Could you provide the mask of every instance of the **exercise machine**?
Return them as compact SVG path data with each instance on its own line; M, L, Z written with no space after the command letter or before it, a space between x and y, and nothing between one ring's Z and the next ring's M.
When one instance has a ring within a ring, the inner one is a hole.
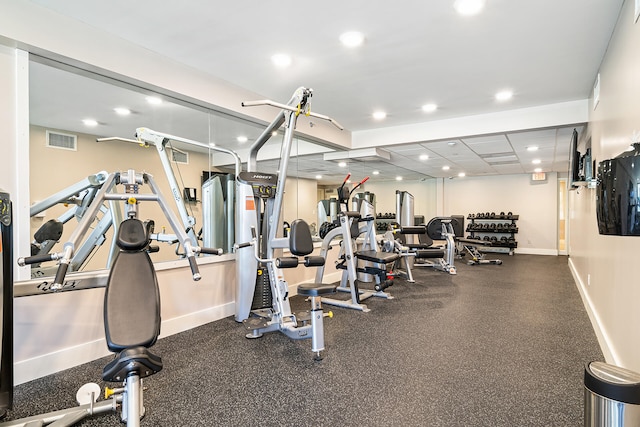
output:
M461 257L468 255L467 262L468 265L482 265L480 264L499 265L503 264L501 259L486 259L486 254L479 250L484 247L489 247L493 246L491 241L482 240L478 237L477 239L464 238L458 237L456 241L458 245L458 252Z
M10 195L0 189L0 335L0 418L1 420L12 407L13 399L13 283L13 229L12 206Z
M373 296L388 299L394 298L385 289L393 285L393 281L388 274L387 267L398 259L398 254L381 251L376 240L375 213L372 204L360 198L360 211L349 210L349 201L353 192L368 180L367 176L350 190L346 184L352 174L348 174L338 189L338 200L342 209L337 215L337 221L321 225L320 234L322 241L320 256L326 258L328 252L332 247L334 241L339 241L340 250L336 268L343 270L340 283L336 291L350 293L350 299L343 299L324 297L321 302L331 305L367 312L371 310L361 302ZM369 279L374 281L374 290L360 289L360 282ZM316 271L316 282L321 282L324 274L324 265Z
M335 286L322 285L321 281L311 284L302 284L297 287L297 294L311 297L311 323L292 312L289 299L289 286L284 277L283 269L298 266L298 256L307 256L313 249L309 227L303 222L292 222L288 238L280 237L280 229L284 192L293 137L298 117L302 114L327 120L342 129L333 119L310 111L311 89L299 87L286 105L268 100L244 102L243 107L264 105L277 107L280 111L251 147L246 172L239 172L236 183L236 216L237 220L236 237L236 256L237 280L235 321L242 322L248 330L246 338L259 338L266 332L279 331L293 339L311 339L314 358L320 359L324 344L323 313L320 303L320 296L335 292ZM257 172L257 156L259 151L269 139L284 123L285 129L280 154L279 174ZM289 259L276 256L276 251L288 248L294 256ZM321 263L317 257L310 257L304 264L309 267L316 267Z
M142 379L161 371L163 366L162 359L149 350L155 343L160 333L160 296L155 269L148 253L153 250L149 243L161 235L153 233L153 221L143 222L138 219L138 205L140 201L158 201L189 261L193 280L200 280L200 276L195 258L198 253L220 254L222 250L198 247L185 232L156 185L151 175L129 170L125 173L115 173L109 174L70 241L66 243L64 253L53 255L60 260L55 282L60 285L64 282L69 260L73 255L74 242L81 238L83 231L91 221L94 211L106 200L125 201L125 219L117 229L116 244L119 249L110 270L105 292L104 305L104 323L107 346L115 356L103 369L102 378L108 382L121 383L121 387L105 389L105 399L97 403L100 387L90 382L79 389L77 396L79 406L0 424L1 427L18 426L28 427L45 425L60 426L71 426L92 415L113 411L120 409L121 419L128 427L137 427L145 413ZM18 259L21 266L44 261L42 255ZM148 184L153 192L149 194L139 194L139 187ZM117 183L125 187L124 193L111 192Z

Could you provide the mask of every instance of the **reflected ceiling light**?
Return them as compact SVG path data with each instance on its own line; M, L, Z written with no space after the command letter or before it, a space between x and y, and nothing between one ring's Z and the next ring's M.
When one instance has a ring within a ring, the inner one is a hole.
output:
M457 143L454 141L449 141L447 144L447 145L452 147L456 145Z
M512 98L513 94L513 92L509 90L504 90L497 93L496 92L495 99L498 101L506 101Z
M315 178L319 180L320 179L322 179L322 175L316 175Z
M426 104L422 106L422 109L423 111L428 113L433 112L437 110L437 105L432 103L428 104Z
M449 166L443 166L442 169L443 171L447 171L451 169L450 168Z
M474 15L478 13L484 8L486 1L484 0L456 0L454 3L454 7L458 13L462 15L469 16Z
M242 143L244 143L248 141L248 138L245 136L239 136L235 139L237 139L237 142Z
M82 121L86 126L93 127L98 125L98 123L96 120L92 119L83 119Z
M460 172L458 175L458 177L464 177L467 175L463 172Z
M382 111L377 111L373 113L373 118L377 120L381 120L385 118L386 118L387 115L386 112Z
M210 142L209 145L210 147L214 147L217 145L213 142Z
M534 159L533 161L532 159L532 164L540 164L541 162L541 160L539 159Z
M338 165L340 167L346 167L347 165L347 163L345 162L339 162Z
M539 173L542 172L542 168L535 168L534 171L535 173Z
M278 132L274 130L272 133L272 136L276 136L278 133Z
M148 96L147 98L146 96L146 101L150 104L154 105L158 105L162 103L162 99L158 97L152 96Z
M423 154L419 156L419 159L423 161L426 160L430 159L429 158L429 156L427 154Z
M396 181L402 181L403 179L403 177L401 176L396 176Z
M274 54L271 58L272 61L275 66L279 68L286 68L290 66L292 62L292 60L291 56L286 54L280 53L276 54Z
M528 146L527 149L527 151L532 152L536 151L540 148L537 146Z
M129 109L121 107L117 107L113 110L119 115L124 115L122 116L128 115L132 112Z
M340 35L339 38L340 42L345 46L350 48L354 48L362 45L364 41L364 37L363 33L356 31L349 31Z
M379 175L380 172L377 170L375 170L371 173L374 175Z

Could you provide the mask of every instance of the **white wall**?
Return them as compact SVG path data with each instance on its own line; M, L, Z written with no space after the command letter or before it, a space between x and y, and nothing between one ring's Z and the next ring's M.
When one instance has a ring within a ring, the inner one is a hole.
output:
M467 216L472 213L501 212L517 214L520 218L517 222L518 232L515 236L518 243L517 253L557 255L558 240L557 235L558 212L557 191L557 173L548 173L546 181L532 183L530 174L509 175L452 179L444 180L444 215L461 214Z
M599 236L597 229L595 190L584 189L570 193L570 233L569 238L570 264L590 315L607 361L640 372L640 308L640 285L637 274L638 255L640 251L640 237ZM634 23L634 1L626 0L600 70L601 90L599 103L596 109L591 111L589 125L592 141L593 156L598 162L616 156L627 148L631 140L632 133L640 130L640 46L640 23Z
M376 197L376 213L396 213L396 191L406 191L414 196L414 215L423 215L425 218L425 222L436 216L436 179L428 179L424 181L403 181L381 182L367 182L362 186L362 191L368 191L374 193Z

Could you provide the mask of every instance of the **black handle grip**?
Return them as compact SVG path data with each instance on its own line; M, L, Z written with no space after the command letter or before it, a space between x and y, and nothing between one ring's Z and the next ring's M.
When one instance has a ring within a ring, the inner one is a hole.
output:
M207 254L218 255L222 255L224 251L220 248L209 248L201 247L200 250L201 253Z
M68 263L60 263L58 267L54 281L54 285L62 285L64 282L69 265Z
M244 248L252 245L252 242L246 242L244 243L240 243L235 245L237 249Z
M159 246L155 245L149 245L147 249L147 252L151 253L155 253L160 251L160 250Z
M199 274L199 269L194 256L189 256L188 259L194 281L197 281L201 279L200 272Z
M37 255L18 259L18 264L23 265L34 264L49 261L56 259L56 254L41 254L43 255Z

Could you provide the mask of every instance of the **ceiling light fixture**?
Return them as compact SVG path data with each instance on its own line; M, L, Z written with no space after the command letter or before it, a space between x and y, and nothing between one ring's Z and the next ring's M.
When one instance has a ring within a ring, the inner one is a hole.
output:
M456 0L454 3L454 7L458 13L462 15L469 16L474 15L478 13L484 8L486 1L484 0Z
M86 126L93 127L98 125L98 123L96 120L92 119L83 119L82 121Z
M457 143L454 141L449 141L447 144L447 145L452 147L456 145Z
M279 54L274 54L271 58L272 61L275 66L279 68L286 68L290 66L292 62L292 60L291 56L281 53L277 53Z
M495 99L498 101L506 101L512 98L513 96L513 92L509 90L504 90L497 93L496 92Z
M462 177L461 178L466 176L466 175L464 172L460 172L458 175L458 177Z
M319 180L320 179L322 179L322 175L316 175L315 178Z
M340 167L346 167L347 165L347 163L345 162L339 162L338 165Z
M533 161L532 159L532 164L540 164L541 162L541 160L539 159L534 159Z
M527 149L527 151L532 152L534 152L538 150L540 148L537 146L528 146Z
M356 31L347 31L339 36L340 42L345 46L350 48L354 48L362 45L364 41L364 37L363 33Z
M431 104L426 104L422 106L422 110L425 112L430 113L436 111L438 107L437 106L436 104L430 103Z
M210 147L214 147L217 145L213 142L210 142L209 145Z
M375 170L371 173L374 175L378 175L381 173L377 170Z
M419 159L423 161L426 160L430 159L429 158L429 156L427 154L423 154L419 156Z
M123 107L118 107L114 108L114 110L118 115L122 115L123 116L128 115L132 112L128 109Z
M451 169L450 168L449 166L443 166L442 169L443 171L447 171Z
M539 173L542 172L542 168L535 168L534 171L535 173Z
M162 104L162 99L158 97L153 96L149 96L145 98L147 99L146 100L149 104L156 105Z
M237 142L242 143L246 143L248 140L249 139L245 136L239 136L235 139L237 139Z
M403 179L403 177L401 176L396 176L396 181L402 181Z
M381 120L386 118L387 115L386 112L382 111L377 111L373 113L373 118L377 120Z

